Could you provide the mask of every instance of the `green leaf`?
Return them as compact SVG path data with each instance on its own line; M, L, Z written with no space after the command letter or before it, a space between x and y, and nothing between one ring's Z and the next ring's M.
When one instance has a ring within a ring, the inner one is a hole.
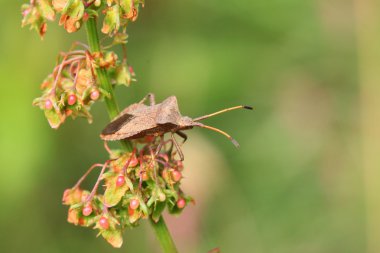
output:
M130 13L132 5L132 1L134 0L120 0L120 5L123 15L128 15Z
M117 205L120 201L121 199L129 188L127 183L124 183L124 185L118 187L117 185L116 187L116 177L112 177L114 178L110 178L106 190L104 194L104 198L105 204L107 207L111 207Z
M42 16L46 19L53 21L55 18L55 13L51 5L50 1L46 0L38 0L39 7Z
M80 0L69 0L66 4L62 11L62 14L60 19L59 24L62 25L64 24L64 28L70 33L77 31L80 27L80 22L79 22L82 18L84 14L85 8L83 2Z
M70 189L66 189L64 192L63 196L62 201L64 205L73 205L79 203L81 203L82 196L85 194L86 195L90 193L88 191L84 191L78 188L72 188Z
M156 202L156 205L155 205L151 218L152 216L153 221L158 222L160 217L161 217L161 215L165 208L166 204L166 202Z
M68 211L68 216L67 220L70 224L71 223L75 225L78 225L79 223L79 211L78 209L74 209L70 208Z
M50 125L53 129L57 129L64 121L65 119L65 115L58 111L53 109L49 110L44 110L45 114L45 116L47 119Z
M66 4L63 9L62 11L62 15L63 14L67 13L76 0L67 0ZM60 2L64 2L62 1L57 1Z
M146 215L150 214L149 213L147 205L145 203L141 197L139 197L140 207L141 211Z
M114 247L116 248L120 248L122 246L123 242L122 234L120 230L103 230L101 233L102 235L106 240L109 243Z
M129 72L128 67L126 64L122 64L116 68L115 74L115 78L116 84L123 85L127 86L128 88L130 86L131 80L132 80L130 70Z
M114 5L106 10L106 15L103 22L103 26L101 31L106 34L110 34L115 33L119 30L120 26L119 6L120 5Z

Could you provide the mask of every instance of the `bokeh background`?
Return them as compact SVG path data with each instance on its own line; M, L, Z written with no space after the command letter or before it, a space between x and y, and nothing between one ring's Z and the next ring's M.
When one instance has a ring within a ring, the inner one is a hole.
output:
M189 139L185 145L185 185L187 193L195 197L197 204L187 208L181 218L166 218L181 252L205 252L218 246L223 252L291 253L338 252L380 252L379 163L378 155L379 147L379 76L379 21L377 1L361 0L289 0L285 1L247 0L234 1L216 0L148 1L137 22L129 27L128 55L139 80L129 88L117 88L120 107L141 99L148 92L154 92L158 101L176 94L183 114L195 117L237 104L249 104L256 108L254 112L235 111L207 120L207 124L222 128L238 140L241 146L238 150L222 136L204 129L195 129L189 132ZM33 98L40 95L39 84L52 69L58 52L67 50L74 41L85 41L84 29L69 36L62 28L50 23L46 37L42 43L36 33L21 28L20 6L24 1L0 1L0 113L0 252L161 252L147 221L136 229L126 231L122 250L113 249L92 230L76 227L66 222L67 207L61 205L61 197L64 189L72 186L91 164L106 160L106 154L98 135L108 120L104 105L98 102L93 108L95 122L89 126L85 119L69 120L57 131L50 129L41 111L31 105Z

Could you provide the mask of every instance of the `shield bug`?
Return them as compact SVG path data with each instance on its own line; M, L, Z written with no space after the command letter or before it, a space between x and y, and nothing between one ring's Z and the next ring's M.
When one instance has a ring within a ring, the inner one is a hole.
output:
M126 108L111 122L107 125L100 135L101 139L108 141L122 140L124 139L131 140L141 138L152 135L155 136L162 136L166 133L177 134L186 140L187 136L181 131L197 127L205 128L219 133L227 137L237 147L239 146L238 142L225 132L217 128L209 126L199 122L204 119L229 111L239 109L247 109L252 110L252 107L243 105L227 108L214 113L199 117L193 119L189 117L181 115L178 106L177 100L175 96L170 96L161 103L155 104L154 95L150 93L142 100L138 103L134 103ZM177 143L172 135L173 141L177 148L183 161L183 156ZM150 105L145 105L144 103L149 96L150 100Z

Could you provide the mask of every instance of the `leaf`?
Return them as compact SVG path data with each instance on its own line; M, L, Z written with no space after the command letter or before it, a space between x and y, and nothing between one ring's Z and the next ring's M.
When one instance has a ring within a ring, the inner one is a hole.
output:
M133 5L133 0L120 0L120 5L123 15L126 16L130 13Z
M55 19L55 13L52 7L50 2L47 0L38 0L38 2L40 9L41 14L44 18L49 20L52 21Z
M64 28L70 33L77 31L80 27L81 25L80 21L82 18L84 14L85 8L83 2L80 0L68 0L68 1L62 11L62 13L61 17L59 21L59 25L64 25Z
M162 213L164 210L166 206L166 202L156 202L156 204L153 211L152 216L151 216L154 222L158 222L160 218Z
M78 188L73 188L71 189L66 189L64 192L63 196L62 201L64 205L73 205L81 202L81 201L84 191Z
M61 12L65 7L67 4L68 0L53 0L52 3L52 4L54 8L57 12Z
M78 225L79 223L79 211L78 209L74 209L70 208L68 211L68 216L67 220L70 224L71 223L75 225Z
M111 162L111 164L110 164L114 172L118 173L122 172L121 171L128 161L131 155L131 153L124 153L124 154L120 156L119 154L115 153L117 155L113 157L118 157L117 160Z
M115 74L115 78L116 84L123 85L129 87L132 79L131 76L131 74L126 64L122 64L116 68Z
M97 220L94 214L91 215L86 217L87 216L83 216L80 212L79 225L80 225L84 227L89 227L96 223Z
M103 26L101 31L106 34L110 34L115 33L119 30L120 26L119 6L117 5L115 5L106 9L106 15L103 22Z
M148 215L149 213L147 205L145 203L141 197L139 197L140 208L141 210L144 214L144 215Z
M76 85L76 89L79 94L83 94L85 90L89 89L92 86L93 82L93 77L90 69L80 69L77 76Z
M53 129L57 129L65 120L66 116L59 111L54 109L49 109L51 110L44 110L45 114L45 116L47 119L50 125Z
M22 14L23 18L22 21L22 27L29 25L31 29L36 30L39 34L42 40L47 28L46 19L42 16L38 7L33 5L28 4L24 4L23 6L22 4Z
M106 240L109 243L114 247L116 248L120 248L122 246L123 242L122 234L120 230L103 230L101 233L102 235Z
M139 211L130 209L128 210L131 210L129 218L129 222L131 223L135 223L141 216L141 213Z
M104 194L104 200L105 204L107 207L111 207L116 205L120 202L121 198L125 195L125 193L129 188L127 183L125 183L121 186L116 186L116 176L109 179L106 190Z

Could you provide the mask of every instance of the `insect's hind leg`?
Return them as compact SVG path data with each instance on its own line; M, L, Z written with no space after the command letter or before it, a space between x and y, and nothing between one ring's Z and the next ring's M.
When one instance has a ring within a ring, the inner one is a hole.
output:
M139 104L143 104L149 97L150 105L152 105L150 106L155 105L155 95L152 93L148 93L139 103Z

